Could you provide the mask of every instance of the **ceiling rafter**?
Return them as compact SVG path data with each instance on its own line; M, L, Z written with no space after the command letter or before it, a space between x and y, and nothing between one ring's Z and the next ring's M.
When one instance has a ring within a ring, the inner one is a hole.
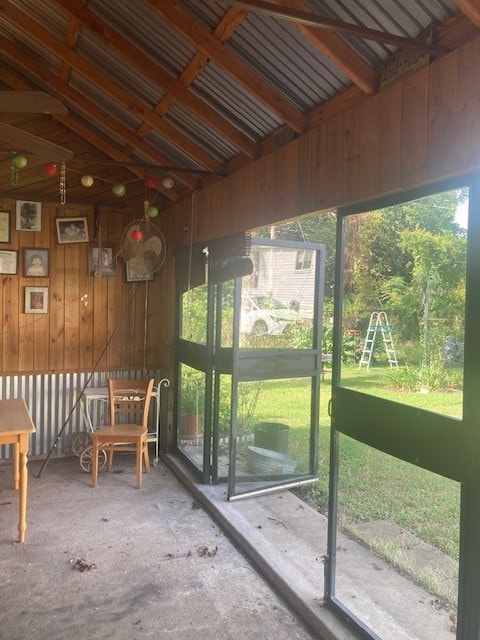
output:
M70 86L58 76L47 69L39 62L9 41L0 36L0 48L5 54L33 72L61 98L67 98L74 102L91 117L106 126L114 133L128 141L158 165L166 165L170 164L170 159L138 136L105 111L82 94ZM198 188L198 182L193 176L171 172L172 177L187 185L190 189ZM12 87L11 81L4 70L0 69L0 78L6 81ZM74 120L70 119L63 122L67 127ZM127 153L128 161L133 161ZM169 192L165 193L169 198Z
M419 39L410 38L334 19L316 14L311 11L299 11L288 7L283 4L279 6L272 2L265 2L261 0L219 0L223 4L260 12L281 19L319 29L325 29L347 34L360 38L404 48L410 48L415 49L438 56L443 55L449 51L441 46L425 42Z
M120 150L108 143L97 135L87 126L79 122L68 115L56 115L56 119L89 143L123 166L128 166L128 170L142 180L144 179L145 173L143 169L131 166L131 159ZM0 68L0 79L13 89L19 91L27 91L32 88L15 76ZM179 201L179 194L160 186L159 191L171 201ZM92 165L96 161L91 161Z
M369 95L374 94L377 89L379 77L379 73L369 64L341 37L336 32L316 29L297 22L293 25L319 50L323 52L348 78L364 92ZM272 4L300 11L312 10L304 0L271 0Z
M124 58L144 75L171 94L190 111L217 131L245 154L251 157L256 157L256 145L251 139L232 125L217 111L200 98L191 92L173 76L123 36L100 17L83 6L82 0L52 0L52 2L63 9L68 14L81 22L82 26L92 32L102 41Z
M106 76L59 40L49 31L34 21L23 11L19 9L8 0L3 0L2 9L2 15L16 26L20 28L32 38L61 59L65 59L75 70L101 89L120 104L141 119L150 123L152 127L201 166L213 171L221 171L223 167L221 163L179 130L158 116L141 101Z
M467 16L476 27L480 27L480 0L455 0L457 5L462 12Z
M307 122L306 117L296 108L279 94L269 83L264 80L240 58L216 39L212 34L186 12L173 3L160 2L156 0L143 0L144 4L208 57L246 89L252 95L280 118L296 132L300 133L305 130Z
M238 9L230 8L225 14L214 30L212 34L220 42L227 40L230 36L243 21L247 15L246 11ZM208 58L202 52L197 51L179 76L177 80L187 88L208 64ZM159 115L165 115L175 102L175 98L172 94L167 93L153 110ZM137 133L144 135L148 130L148 125L143 125Z

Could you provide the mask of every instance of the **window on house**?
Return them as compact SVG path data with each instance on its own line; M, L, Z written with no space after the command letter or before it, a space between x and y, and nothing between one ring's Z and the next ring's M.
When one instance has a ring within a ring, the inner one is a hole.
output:
M313 251L309 249L304 250L297 250L296 264L295 269L298 270L308 270L312 267L312 263Z

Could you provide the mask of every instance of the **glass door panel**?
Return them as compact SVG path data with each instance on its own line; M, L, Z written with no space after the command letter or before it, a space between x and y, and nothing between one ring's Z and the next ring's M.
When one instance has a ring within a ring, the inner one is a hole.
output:
M325 247L321 245L256 238L252 243L253 273L236 281L233 345L232 384L232 406L228 497L232 498L315 480L317 471L320 377L322 369L322 311Z
M468 189L457 189L368 212L349 216L345 220L344 298L342 320L342 386L457 418L462 418L463 390L463 348L465 337L466 258L467 242L466 220L459 217L459 211L468 205ZM354 335L356 339L356 356L354 360L348 357Z
M326 601L336 607L367 636L384 639L399 638L422 640L446 639L456 632L460 525L460 485L466 478L466 433L463 421L464 387L463 347L465 335L467 224L460 224L459 212L468 205L469 189L457 187L448 191L417 198L365 212L344 212L339 215L337 252L335 322L329 518L329 542Z
M177 434L177 446L192 463L199 469L203 469L203 455L205 408L205 373L195 369L181 362L179 369L179 392Z
M233 447L235 454L230 467L230 485L237 495L252 492L262 488L295 483L303 479L313 478L316 472L316 456L312 450L311 400L312 396L312 378L287 378L278 380L265 380L238 382L236 414L236 435Z
M339 435L338 491L338 517L337 522L335 599L380 638L405 638L411 640L449 640L455 631L457 611L460 504L460 484L383 453L346 436Z

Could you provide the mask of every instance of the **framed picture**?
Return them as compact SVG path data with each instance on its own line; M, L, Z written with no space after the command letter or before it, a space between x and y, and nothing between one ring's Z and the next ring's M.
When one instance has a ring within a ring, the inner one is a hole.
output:
M98 245L89 245L88 250L88 265L89 275L101 275L112 276L116 275L116 261L115 246L112 244L103 244L99 247Z
M48 277L49 273L49 249L25 248L23 251L23 273L24 277Z
M89 240L87 218L85 217L80 217L76 218L57 218L56 222L58 242L61 244L69 243L88 242Z
M144 260L139 260L138 258L134 258L126 261L126 281L128 282L149 281L153 280L153 273L147 262Z
M4 250L0 250L0 274L17 274L17 251Z
M25 313L45 314L48 313L48 287L25 287Z
M10 212L0 211L0 243L10 243Z
M23 201L16 201L16 229L23 231L41 231L41 203L37 202Z

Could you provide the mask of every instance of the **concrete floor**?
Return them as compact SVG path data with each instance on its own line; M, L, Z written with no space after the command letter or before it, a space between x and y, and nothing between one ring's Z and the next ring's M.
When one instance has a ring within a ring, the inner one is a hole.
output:
M18 497L11 487L11 465L0 465L0 640L91 640L141 640L149 638L183 640L239 640L311 640L312 636L262 578L242 553L237 550L212 519L161 462L145 477L143 489L135 489L134 464L123 464L110 474L100 473L98 488L92 489L89 476L81 471L77 458L50 460L40 479L36 479L41 463L31 460L26 543L21 545L14 543L18 518Z
M31 460L26 544L14 544L18 515L18 499L11 487L11 465L0 464L0 640L66 640L112 640L156 638L166 639L307 640L314 637L329 640L353 640L354 635L323 604L323 557L326 552L326 518L287 491L228 503L224 486L206 486L195 482L184 465L172 457L160 463L144 476L144 488L136 490L133 460L119 456L113 474L99 474L99 487L92 489L89 476L80 469L78 458L51 459L38 480L41 462ZM384 640L450 640L453 636L450 609L353 540L340 534L337 541L337 595ZM299 620L308 622L308 631Z

